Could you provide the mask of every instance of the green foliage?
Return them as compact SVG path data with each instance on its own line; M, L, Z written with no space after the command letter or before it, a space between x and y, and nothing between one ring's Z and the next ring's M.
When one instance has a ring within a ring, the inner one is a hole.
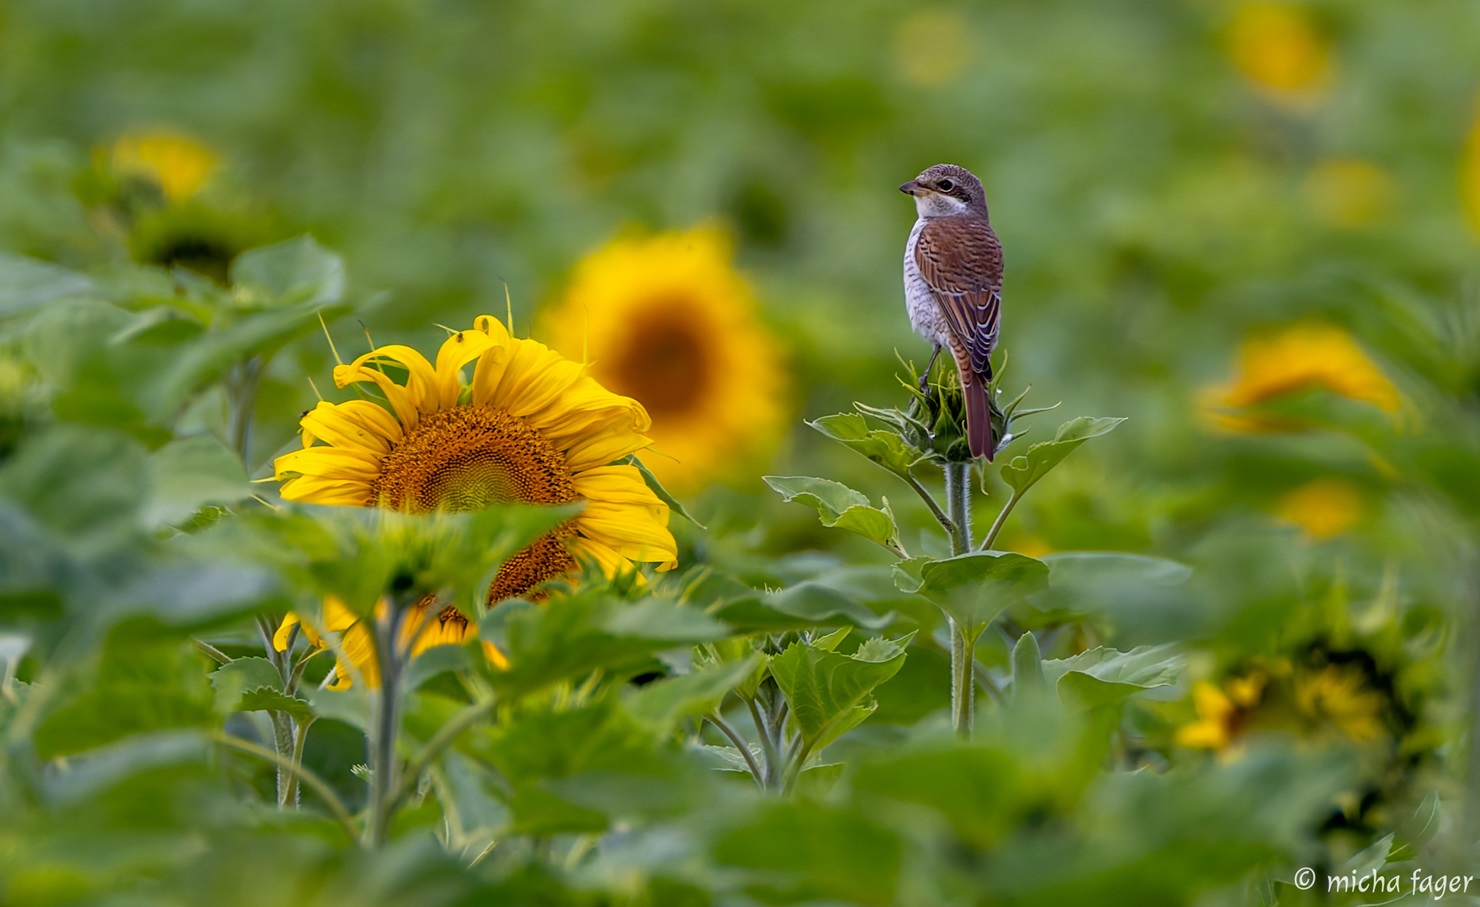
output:
M846 529L860 535L900 556L906 556L898 538L898 529L886 497L879 508L873 507L865 495L834 481L810 477L765 476L764 481L788 502L795 501L815 508L824 526Z
M1087 440L1107 434L1126 420L1119 418L1101 418L1079 417L1060 426L1053 440L1032 445L1024 455L1015 457L1001 468L1003 481L1019 495L1025 492Z

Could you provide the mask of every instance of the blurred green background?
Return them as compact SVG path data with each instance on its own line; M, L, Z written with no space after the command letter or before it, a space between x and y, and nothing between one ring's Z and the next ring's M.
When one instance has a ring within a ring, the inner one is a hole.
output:
M928 352L903 315L899 259L915 212L894 187L940 160L965 165L982 177L1006 256L1003 341L1009 394L1031 384L1031 403L1063 406L1036 419L1025 443L1051 438L1057 415L1126 416L1129 422L1058 469L1016 513L999 546L1027 553L1133 551L1193 566L1189 586L1071 575L1026 621L1070 614L1044 655L1066 659L1095 644L1186 646L1174 693L1125 727L1167 729L1206 717L1190 703L1191 685L1313 649L1370 653L1405 705L1403 781L1378 785L1409 822L1433 792L1464 855L1480 813L1463 798L1474 652L1476 465L1480 450L1480 8L1474 2L1289 4L1129 0L913 4L865 0L563 3L9 0L0 4L0 249L87 275L124 309L173 292L157 265L216 260L305 233L344 258L347 310L329 329L346 359L377 343L407 343L430 354L444 331L511 304L516 332L537 337L582 259L614 238L716 224L728 234L775 354L774 423L758 429L757 455L717 456L711 476L683 494L708 531L677 524L686 564L709 564L768 589L856 568L847 590L879 613L894 607L931 632L931 611L860 578L886 561L867 541L820 528L806 509L782 503L759 479L762 473L826 475L894 503L910 550L943 555L927 513L902 484L802 424L859 402L903 406L897 355L922 363ZM1086 756L1069 730L1032 716L1001 721L1036 799L966 842L988 851L1072 799L1088 854L1056 896L1036 890L993 861L957 870L997 886L1001 903L1073 903L1087 891L1127 891L1125 903L1202 903L1203 889L1311 856L1304 816L1256 817L1205 851L1173 844L1241 809L1251 788L1292 803L1338 771L1282 750L1178 781L1154 796L1141 778L1076 799L1099 767L1166 767L1128 744ZM1220 428L1205 402L1237 376L1244 342L1311 322L1342 329L1404 401L1393 415L1322 390L1280 414L1313 431L1257 432ZM258 400L249 477L269 476L272 455L296 448L297 416L329 385L333 355L312 324L272 359ZM148 216L121 217L117 141L160 130L188 137L216 162L199 193L149 201ZM632 882L663 847L648 838L578 879L500 877L508 896L632 903L709 903L701 883ZM249 830L217 822L212 841L251 836L241 866L212 862L181 890L226 889L280 861L375 892L324 840L294 854L261 817ZM943 702L945 653L926 645L880 695L880 712L852 745L875 760ZM45 363L3 364L7 451L56 421L100 425L97 414L57 413L32 379ZM868 810L866 773L850 801L805 813L764 806L750 830L761 839L827 841ZM808 854L826 880L882 865L884 891L918 854L879 831L884 853L818 843ZM1157 796L1200 805L1152 830L1144 854L1118 863L1114 822L1139 820ZM870 902L869 884L747 888L744 899ZM791 854L753 853L713 831L716 873L787 868ZM1005 851L1024 868L1055 865L1056 827ZM85 903L97 888L73 879L34 903ZM1166 861L1217 868L1150 883L1162 844ZM399 858L427 876L450 856L406 849ZM165 432L223 428L207 406ZM14 304L0 338L19 349L29 334ZM1370 818L1355 834L1364 847L1403 822ZM1338 488L1303 508L1291 494L1319 479ZM431 883L400 866L380 893ZM1039 736L1065 760L1035 773ZM993 637L983 663L1006 666L1008 645ZM118 827L155 821L116 804ZM1003 487L992 479L980 522L991 518ZM36 635L64 639L62 623Z

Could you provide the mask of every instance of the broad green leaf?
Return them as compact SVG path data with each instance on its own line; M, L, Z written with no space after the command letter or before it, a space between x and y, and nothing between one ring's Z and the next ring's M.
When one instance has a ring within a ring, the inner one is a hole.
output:
M867 497L858 491L831 480L801 476L765 476L764 481L788 502L798 502L815 508L824 526L852 531L882 546L900 556L904 556L895 520L885 498L882 509L873 507Z
M1106 434L1123 422L1125 418L1077 417L1060 426L1054 439L1032 445L1024 455L1014 457L1001 468L1002 479L1019 495L1041 479L1079 446L1089 439Z
M562 711L541 708L520 712L514 720L500 723L484 738L467 741L470 753L494 765L507 783L505 798L513 813L510 834L550 834L604 831L614 818L665 812L687 803L700 772L673 752L658 749L651 730L624 712L611 695L591 703Z
M196 436L176 440L153 452L149 457L150 495L144 510L145 521L151 525L181 522L208 504L230 505L250 496L251 490L244 470L239 460L214 437Z
M69 297L89 295L97 291L94 282L84 275L39 260L0 252L0 317L41 307L52 301Z
M93 749L134 734L173 729L211 726L216 720L203 657L195 654L184 640L153 633L146 627L128 632L116 629L106 641L96 666L78 681L77 688L63 691L36 729L33 740L38 755L42 760Z
M211 745L206 735L196 730L164 730L134 736L68 759L65 768L47 775L44 788L48 801L57 806L95 801L102 793L142 773L169 768L173 776L182 767L206 765L210 759Z
M943 746L880 754L858 764L851 783L867 800L881 799L919 805L930 810L935 821L944 821L957 836L975 847L990 848L1010 834L1015 821L1034 804L1037 792L1016 758L998 748L977 744L969 746Z
M625 706L635 719L666 731L684 718L700 717L714 711L729 693L749 678L765 660L759 652L753 652L747 658L697 670L691 673L650 683L628 698Z
M858 413L845 413L822 417L807 424L824 435L859 453L878 465L900 476L908 476L911 468L922 460L927 458L927 454L911 446L896 433L879 429L871 429L863 416Z
M338 721L364 732L368 732L371 710L371 694L359 686L347 689L337 690L318 688L306 692L305 694L315 714L322 718Z
M303 236L273 245L249 250L238 256L232 264L230 275L232 283L269 294L282 304L304 304L314 306L338 302L343 294L345 279L344 263L340 256L322 247L311 236Z
M1143 690L1173 685L1185 667L1185 657L1175 643L1153 646L1143 646L1124 652L1102 647L1089 650L1067 659L1043 662L1043 670L1048 677L1057 679L1057 689L1063 702L1083 708L1089 708L1117 703Z
M240 711L252 711L267 710L283 712L289 715L301 724L305 723L316 717L313 707L308 701L294 696L290 696L276 689L265 687L245 691L241 696Z
M195 628L208 626L243 613L281 602L283 590L279 574L265 567L224 561L205 561L198 563L168 564L146 572L107 597L104 602L109 619L118 620L131 616L146 615L172 627Z
M247 691L261 688L282 689L282 679L277 669L268 659L261 657L243 657L221 666L211 673L210 680L215 692L215 703L217 710L223 714L241 710L242 695Z
M1046 565L1035 559L1014 553L973 552L942 560L915 558L895 565L895 582L902 591L919 594L933 602L970 632L978 634L1006 608L1024 596L1045 588L1048 574Z
M883 907L900 903L900 875L904 860L904 847L897 833L870 811L797 799L762 803L752 819L727 828L713 841L713 858L732 875L735 868L754 872L754 893L767 903L842 903Z
M542 607L519 601L503 602L482 618L479 637L494 644L509 661L509 669L494 673L492 681L511 693L530 692L566 680L583 677L596 670L619 672L643 666L654 653L679 646L721 638L727 634L727 627L699 610L654 597L635 605L597 591L581 589L561 599L558 607Z
M144 530L140 509L148 489L148 474L144 448L122 434L59 424L26 440L12 457L0 465L0 497L16 502L65 551L85 559L138 541Z
M877 630L884 628L895 620L894 613L877 614L849 597L819 582L806 581L775 592L763 592L740 586L728 589L708 606L710 614L739 630L754 632L776 632L822 626L850 625ZM703 602L704 596L686 594L687 599Z
M771 673L785 696L806 750L812 750L836 737L839 725L854 726L868 713L858 714L858 708L871 708L868 702L874 689L894 675L901 667L906 656L905 647L914 634L895 640L876 639L865 642L854 655L845 656L813 644L798 641L771 658Z

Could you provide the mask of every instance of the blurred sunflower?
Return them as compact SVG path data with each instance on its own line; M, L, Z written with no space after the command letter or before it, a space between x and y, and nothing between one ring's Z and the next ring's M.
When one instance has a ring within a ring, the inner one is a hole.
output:
M1320 97L1330 81L1333 67L1330 42L1317 26L1308 10L1294 5L1256 0L1238 5L1226 34L1226 52L1243 76L1259 91L1277 102L1303 107Z
M177 203L197 195L220 166L219 158L208 147L184 133L166 130L155 130L127 134L116 140L108 150L107 157L113 171L121 181L137 181L161 193L166 202Z
M1309 538L1319 541L1329 539L1341 534L1358 522L1363 514L1362 497L1350 483L1334 479L1318 479L1295 488L1282 498L1275 509L1279 519L1302 529Z
M1247 339L1240 350L1238 372L1229 383L1203 389L1198 397L1203 415L1216 427L1243 433L1291 428L1287 421L1227 412L1268 402L1301 392L1318 389L1372 405L1391 415L1399 411L1402 402L1396 387L1345 330L1331 325L1305 324L1288 327L1275 334Z
M126 134L95 154L101 197L114 228L124 234L132 257L143 263L187 269L225 284L232 259L256 240L259 227L252 219L202 200L202 194L221 170L221 158L211 149L190 135L172 130L152 130Z
M1317 163L1303 181L1302 192L1315 214L1323 221L1336 227L1355 229L1374 226L1383 222L1391 206L1393 191L1393 181L1383 169L1367 161L1348 158L1328 158Z
M588 564L611 576L634 572L638 563L657 563L660 571L676 566L676 545L668 528L669 510L650 489L636 467L614 462L649 446L647 413L638 402L606 390L582 367L535 341L512 338L497 319L480 315L472 329L453 333L442 345L434 365L411 347L382 346L333 371L337 387L369 381L379 388L390 408L368 400L319 404L301 420L304 449L277 458L274 468L284 499L315 503L383 507L414 512L475 510L502 503L561 503L585 501L583 512L511 557L498 571L487 595L488 604L529 593L547 580L566 576ZM437 629L417 642L419 647L463 640L469 624L454 608L436 612ZM368 634L345 636L347 654L368 654ZM433 601L423 601L411 632L419 632L431 619ZM343 629L343 616L326 607L326 628ZM476 360L471 382L464 384L463 369ZM405 374L401 383L385 369Z
M545 325L555 347L572 356L584 353L594 375L607 385L642 402L652 416L651 434L657 454L648 467L675 490L692 491L771 451L781 432L785 379L776 342L758 322L750 285L733 267L731 245L723 231L711 226L684 232L615 240L579 262L563 301L546 315Z
M1242 732L1253 710L1261 701L1268 678L1264 672L1256 670L1241 676L1229 677L1220 685L1205 681L1198 682L1193 689L1193 704L1198 719L1178 729L1176 739L1178 744L1187 747L1222 751L1228 748Z
M1464 202L1469 215L1471 224L1476 232L1480 234L1480 105L1478 105L1475 123L1470 132L1461 166L1461 185Z

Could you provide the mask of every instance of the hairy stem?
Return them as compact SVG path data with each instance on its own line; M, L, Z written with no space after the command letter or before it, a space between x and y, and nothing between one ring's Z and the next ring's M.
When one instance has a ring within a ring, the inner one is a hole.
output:
M945 479L949 525L946 527L951 536L952 555L967 554L972 548L970 519L972 484L970 480L971 463L948 463L945 468Z
M957 736L964 740L969 740L973 730L975 681L976 677L974 652L979 633L952 620L951 624L952 642L952 724Z
M762 789L771 790L776 788L780 772L780 759L778 750L767 722L753 699L748 699L746 702L759 735L765 759Z
M333 816L344 829L352 841L358 841L359 836L349 812L330 785L315 773L280 756L274 752L249 741L224 733L216 733L212 739L221 744L259 757L276 764L282 769L292 772L298 777L323 800Z
M420 776L430 765L432 761L462 733L492 712L497 702L491 697L485 701L472 704L442 726L421 751L408 765L397 788L393 791L388 809L394 810L415 787Z
M740 752L759 789L765 790L765 782L762 770L750 750L748 743L716 712L704 718L722 732Z

